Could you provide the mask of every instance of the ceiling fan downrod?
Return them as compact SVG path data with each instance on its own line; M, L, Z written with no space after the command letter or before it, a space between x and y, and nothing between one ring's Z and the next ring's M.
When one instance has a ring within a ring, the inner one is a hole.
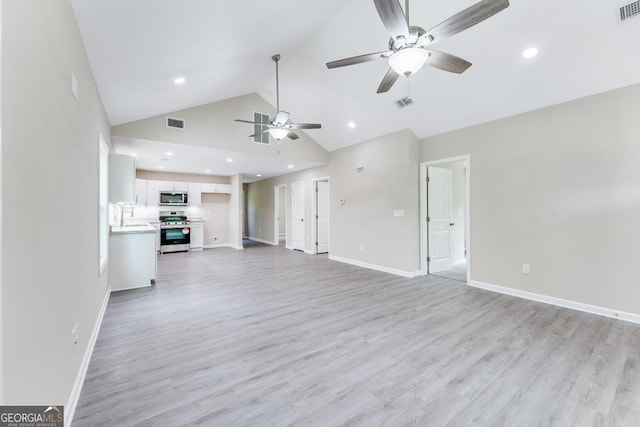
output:
M281 55L280 54L276 54L272 56L272 60L275 62L276 68L276 89L277 105L277 109L278 113L280 111L279 102L279 72L278 63L281 57Z

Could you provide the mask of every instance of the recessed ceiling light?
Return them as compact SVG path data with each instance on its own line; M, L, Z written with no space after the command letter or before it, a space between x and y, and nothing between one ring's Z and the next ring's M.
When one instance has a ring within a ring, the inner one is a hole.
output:
M172 156L173 154L173 152L166 152L165 154L168 156Z
M132 153L131 156L136 157L137 157L137 154L136 153Z
M529 59L535 57L538 53L538 49L534 47L529 47L522 52L522 56L527 59Z
M179 85L181 85L185 83L186 82L186 78L181 76L174 79L174 84Z
M164 169L164 167L163 166L159 166L156 168L160 169Z
M206 170L205 173L207 173L207 174L212 172L210 171L212 170Z
M262 177L262 174L256 174L256 177Z
M354 129L356 127L356 123L352 121L351 121L347 123L347 126L352 129Z
M289 170L290 169L294 168L294 165L290 164L288 166Z
M229 163L232 163L233 161L233 159L232 158L228 158L225 160Z

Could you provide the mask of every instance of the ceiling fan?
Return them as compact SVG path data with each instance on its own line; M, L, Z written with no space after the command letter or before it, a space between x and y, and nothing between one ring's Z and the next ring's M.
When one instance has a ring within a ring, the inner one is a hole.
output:
M352 57L330 62L326 64L329 69L357 64L383 58L388 60L389 68L378 88L377 93L387 92L401 75L409 76L418 71L425 64L446 71L460 74L470 67L471 63L461 58L445 53L430 49L430 45L463 31L485 20L510 6L508 0L483 0L459 12L427 31L417 26L409 26L409 0L406 0L404 13L399 0L374 0L375 6L382 21L391 36L389 43L389 50Z
M275 62L276 72L276 80L277 112L276 116L268 123L263 123L238 119L234 120L238 122L247 123L260 126L265 129L248 137L253 137L264 134L268 132L270 136L277 140L283 139L285 137L294 140L300 137L292 130L305 129L320 129L322 124L304 123L294 123L289 120L289 113L280 109L279 98L279 76L278 63L281 57L278 53L271 58Z

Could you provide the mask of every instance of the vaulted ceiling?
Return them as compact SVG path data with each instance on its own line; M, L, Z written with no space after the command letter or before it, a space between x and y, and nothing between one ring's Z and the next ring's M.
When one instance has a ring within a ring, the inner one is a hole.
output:
M637 46L640 35L640 17L620 24L616 18L620 0L512 0L509 9L432 47L472 61L473 66L460 76L426 66L407 81L403 76L387 94L376 94L376 89L388 67L385 60L329 70L324 63L346 57L387 49L389 36L378 15L372 0L324 0L320 1L278 0L263 1L251 0L71 0L109 120L115 125L254 92L275 105L275 74L271 55L280 53L281 108L290 112L294 122L322 122L323 129L308 131L308 135L330 151L408 127L421 138L567 101L640 81L640 57ZM414 0L410 3L411 23L428 29L477 1L473 0ZM400 110L394 102L410 94L416 104ZM524 60L521 52L530 45L539 48L538 57ZM172 80L183 75L187 81L178 87ZM348 121L356 122L354 130L346 125Z

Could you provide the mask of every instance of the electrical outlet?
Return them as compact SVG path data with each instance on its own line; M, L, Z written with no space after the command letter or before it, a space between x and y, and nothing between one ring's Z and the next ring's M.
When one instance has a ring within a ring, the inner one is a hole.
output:
M79 338L78 325L76 322L71 332L72 344L72 352L76 353L75 352L76 346L79 342Z
M219 240L219 237L215 236L213 236L213 241L216 242Z
M530 264L522 264L522 273L525 274L530 274L531 270Z

